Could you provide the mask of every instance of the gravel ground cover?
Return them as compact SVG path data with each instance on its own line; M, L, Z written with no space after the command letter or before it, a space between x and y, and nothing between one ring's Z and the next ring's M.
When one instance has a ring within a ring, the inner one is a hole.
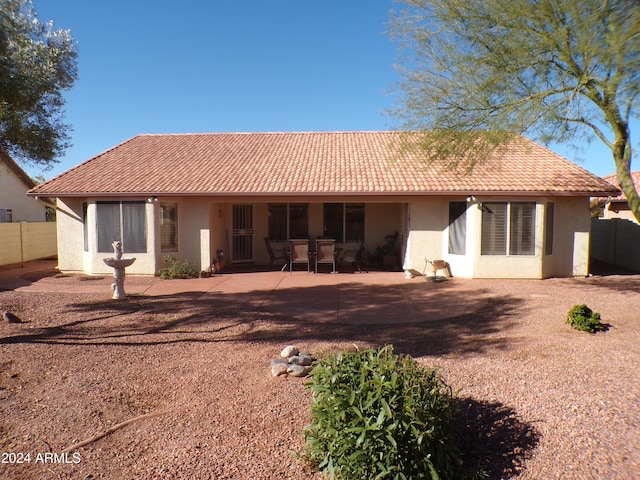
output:
M465 466L483 468L491 478L546 479L631 479L640 477L640 276L613 276L582 279L518 280L473 280L472 287L492 294L490 303L477 314L404 326L398 318L393 325L357 326L319 324L261 309L227 296L188 293L167 297L132 296L118 303L94 294L0 291L0 305L18 316L23 323L0 323L0 479L319 479L323 476L310 470L292 454L303 445L302 429L309 420L310 395L302 378L270 377L269 362L290 342L319 356L347 348L394 344L396 352L411 354L424 366L437 367L458 394L459 419L456 426ZM595 334L575 331L563 322L569 308L583 302L600 313L609 330ZM59 281L82 282L87 278L66 276ZM86 440L93 440L80 448L71 448Z

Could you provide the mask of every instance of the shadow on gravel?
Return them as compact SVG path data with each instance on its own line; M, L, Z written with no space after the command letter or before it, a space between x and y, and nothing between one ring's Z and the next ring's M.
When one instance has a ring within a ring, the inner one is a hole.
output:
M521 421L514 410L500 403L481 402L472 398L457 398L457 407L459 415L455 428L458 441L458 446L462 453L463 471L472 479L475 472L483 471L488 475L484 478L491 479L515 478L524 471L523 462L531 457L540 440L540 436L532 425Z
M264 309L259 305L252 305L250 293L217 295L197 293L184 293L170 296L151 297L131 295L126 301L94 300L79 303L77 297L69 299L69 304L58 304L56 312L16 312L25 322L29 322L28 330L14 331L12 335L0 339L0 344L33 343L141 346L186 342L262 342L275 344L318 341L377 346L393 344L397 350L415 357L452 353L463 355L503 348L515 340L507 335L522 301L512 297L494 297L475 313L441 320L426 320L420 323L402 323L402 316L389 319L389 325L350 325L314 322ZM379 302L386 302L384 295L391 295L382 287L365 286L360 294L372 295ZM308 298L322 297L322 287L300 288ZM50 321L31 320L28 316L51 317ZM457 292L458 297L448 301L466 301Z
M620 292L636 293L640 293L640 275L616 275L614 276L593 276L586 279L581 279L581 283L585 283L594 286Z

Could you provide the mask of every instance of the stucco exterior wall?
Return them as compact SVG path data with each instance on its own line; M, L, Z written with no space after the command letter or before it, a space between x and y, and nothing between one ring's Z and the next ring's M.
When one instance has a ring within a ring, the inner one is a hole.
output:
M423 273L425 269L425 259L432 260L444 258L443 232L446 228L448 223L448 201L442 198L434 197L427 198L408 202L408 209L407 228L408 234L404 265L405 269Z
M376 247L384 245L384 237L397 231L401 234L397 244L406 256L399 259L405 268L421 274L426 270L425 259L432 260L443 259L450 263L453 276L476 278L539 278L587 274L590 220L588 199L567 197L541 198L480 198L467 203L466 250L464 255L452 255L448 253L449 201L464 202L466 197L408 197L384 201L380 199L365 203L365 246L372 254ZM218 250L224 250L227 265L232 259L232 209L234 199L186 198L166 198L145 203L147 230L147 253L135 254L136 262L127 269L127 274L155 274L163 265L164 255L171 254L179 260L187 260L197 269L204 270L214 261ZM535 201L535 250L533 255L481 255L482 210L481 201ZM103 258L110 257L112 253L97 253L95 199L88 199L86 211L88 249L83 246L83 199L59 200L58 225L59 246L58 251L60 268L65 271L81 271L94 274L109 274L113 271L103 263ZM161 202L176 202L178 209L178 247L169 252L161 251L159 233L159 215ZM267 264L269 259L263 238L268 235L268 201L253 203L253 263ZM322 202L311 202L309 206L309 230L311 239L322 236L323 212ZM545 212L549 202L554 203L554 219L553 251L549 256L545 252ZM296 199L291 203L299 203L301 199ZM352 247L339 243L340 247ZM406 234L406 245L402 240Z
M464 201L466 198L445 197L441 198L430 198L409 202L409 227L408 250L404 267L422 273L425 268L425 258L430 260L443 259L449 263L454 276L473 278L544 278L552 276L582 276L587 274L588 263L589 225L590 220L588 198L575 197L527 198L482 197L468 203L466 214L466 250L464 255L453 255L448 253L449 218L448 211L450 201ZM482 215L481 205L483 201L501 201L536 202L535 217L535 246L533 255L481 255ZM549 203L554 203L553 250L551 254L545 254L545 213Z
M472 242L476 247L473 259L474 264L473 273L473 278L543 278L542 267L542 240L544 236L544 206L537 198L518 198L517 201L530 202L536 202L535 219L534 253L530 255L481 255L482 212L481 208L482 202L501 201L508 201L512 199L498 198L487 198L483 197L481 201L472 204L468 210L468 215L472 220L474 226Z
M545 272L547 276L588 276L588 270L590 235L591 221L589 203L589 197L561 197L553 199L555 206L554 245L551 261L551 269Z
M209 267L211 263L210 239L211 235L210 221L211 213L211 202L205 198L184 198L180 204L178 213L180 256L191 263L197 270L203 270Z
M66 272L80 272L84 271L90 273L85 264L85 258L88 254L84 251L83 242L83 199L68 198L62 199L58 198L56 203L57 207L56 218L58 242L58 266L61 271Z
M28 188L12 170L4 163L0 161L0 208L12 209L13 222L42 222L46 221L46 214L45 207L39 203L37 200L26 195Z

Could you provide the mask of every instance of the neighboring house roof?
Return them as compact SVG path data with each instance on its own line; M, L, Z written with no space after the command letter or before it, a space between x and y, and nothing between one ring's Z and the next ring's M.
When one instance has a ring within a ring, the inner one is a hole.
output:
M373 195L494 193L592 196L618 194L617 189L599 178L547 149L523 137L518 137L508 149L509 155L502 158L492 158L477 167L468 175L426 163L418 153L398 150L402 132L295 132L291 133L231 133L139 135L104 152L31 190L29 195L66 196L204 195L319 195L342 194Z
M617 174L614 174L603 177L603 179L615 187L619 188L619 182ZM637 190L640 190L640 171L631 172L632 179ZM619 195L611 197L610 201L622 202L626 202L627 198L625 194L620 191Z
M29 190L37 185L35 181L12 159L10 155L0 148L0 163L5 163L25 185Z

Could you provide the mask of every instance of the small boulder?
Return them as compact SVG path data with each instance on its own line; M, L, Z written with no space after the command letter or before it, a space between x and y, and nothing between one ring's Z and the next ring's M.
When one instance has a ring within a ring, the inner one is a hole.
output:
M287 361L289 364L300 365L301 365L301 360L303 359L297 355L295 355L288 358Z
M289 357L297 355L299 353L299 349L295 346L293 345L289 345L282 350L281 355L282 358L289 358Z
M287 365L288 363L286 359L272 359L271 362L271 367L272 367L278 364L282 364Z
M302 365L310 365L317 359L310 353L305 351L301 351L298 355L299 356L303 359L303 363L300 364Z
M273 377L279 376L285 374L289 373L288 372L289 365L286 363L276 363L271 365L271 373Z
M296 377L301 377L305 376L311 371L311 367L307 366L295 365L289 365L287 372L290 375Z
M304 366L308 366L312 364L313 360L313 358L311 355L307 354L300 353L299 355L296 355L288 358L288 363L298 365Z

